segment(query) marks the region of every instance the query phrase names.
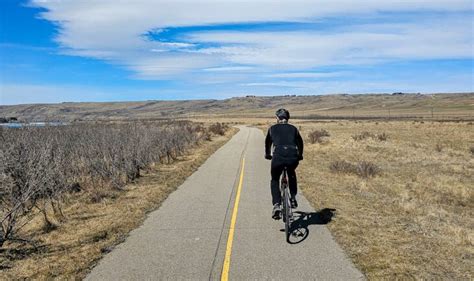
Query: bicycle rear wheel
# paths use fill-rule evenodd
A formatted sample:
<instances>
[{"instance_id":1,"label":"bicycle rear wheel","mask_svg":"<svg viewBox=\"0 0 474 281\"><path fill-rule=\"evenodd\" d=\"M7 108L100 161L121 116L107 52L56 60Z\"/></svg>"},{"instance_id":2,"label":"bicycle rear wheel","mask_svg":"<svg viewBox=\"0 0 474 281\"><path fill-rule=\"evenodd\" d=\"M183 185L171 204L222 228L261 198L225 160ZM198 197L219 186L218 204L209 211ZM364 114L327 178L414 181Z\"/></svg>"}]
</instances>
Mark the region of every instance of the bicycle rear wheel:
<instances>
[{"instance_id":1,"label":"bicycle rear wheel","mask_svg":"<svg viewBox=\"0 0 474 281\"><path fill-rule=\"evenodd\" d=\"M285 225L285 234L287 242L289 242L289 240L291 233L291 207L289 195L288 188L285 188L284 193L284 199L283 218Z\"/></svg>"}]
</instances>

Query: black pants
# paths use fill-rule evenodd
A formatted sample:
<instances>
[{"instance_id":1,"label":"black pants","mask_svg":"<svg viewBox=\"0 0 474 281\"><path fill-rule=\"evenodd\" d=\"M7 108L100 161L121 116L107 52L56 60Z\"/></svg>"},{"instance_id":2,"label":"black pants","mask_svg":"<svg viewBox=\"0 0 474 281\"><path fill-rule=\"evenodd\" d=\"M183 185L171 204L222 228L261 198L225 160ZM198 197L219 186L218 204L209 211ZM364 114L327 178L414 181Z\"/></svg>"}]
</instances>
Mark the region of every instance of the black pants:
<instances>
[{"instance_id":1,"label":"black pants","mask_svg":"<svg viewBox=\"0 0 474 281\"><path fill-rule=\"evenodd\" d=\"M290 193L292 197L297 195L297 181L295 169L296 169L300 161L292 161L288 162L277 158L273 158L271 164L271 184L272 204L281 203L280 182L280 177L282 173L285 166L287 167L287 172L288 176Z\"/></svg>"}]
</instances>

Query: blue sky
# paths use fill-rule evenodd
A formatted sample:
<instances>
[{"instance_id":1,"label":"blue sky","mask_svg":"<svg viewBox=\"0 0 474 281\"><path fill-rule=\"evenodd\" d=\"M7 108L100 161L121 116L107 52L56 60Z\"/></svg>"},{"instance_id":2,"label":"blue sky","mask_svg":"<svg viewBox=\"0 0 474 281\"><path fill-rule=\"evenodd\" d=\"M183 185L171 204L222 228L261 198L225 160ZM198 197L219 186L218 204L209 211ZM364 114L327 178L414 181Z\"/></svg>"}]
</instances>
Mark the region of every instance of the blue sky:
<instances>
[{"instance_id":1,"label":"blue sky","mask_svg":"<svg viewBox=\"0 0 474 281\"><path fill-rule=\"evenodd\" d=\"M70 101L112 101L190 99L219 99L250 94L259 95L405 92L474 92L473 10L471 0L354 1L342 0L246 1L173 1L151 0L130 1L120 0L35 0L31 1L3 0L0 4L1 21L0 38L0 104L47 103Z\"/></svg>"}]
</instances>

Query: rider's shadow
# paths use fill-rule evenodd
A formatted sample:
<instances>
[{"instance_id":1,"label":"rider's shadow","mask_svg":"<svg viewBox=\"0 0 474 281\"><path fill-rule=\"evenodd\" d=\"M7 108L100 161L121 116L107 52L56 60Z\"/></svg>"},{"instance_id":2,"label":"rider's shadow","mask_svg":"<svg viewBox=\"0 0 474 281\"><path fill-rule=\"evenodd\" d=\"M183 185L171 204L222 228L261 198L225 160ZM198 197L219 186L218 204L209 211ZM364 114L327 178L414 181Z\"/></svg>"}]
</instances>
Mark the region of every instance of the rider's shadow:
<instances>
[{"instance_id":1,"label":"rider's shadow","mask_svg":"<svg viewBox=\"0 0 474 281\"><path fill-rule=\"evenodd\" d=\"M330 223L335 214L336 210L337 209L325 208L315 212L306 212L296 211L293 213L294 219L291 225L291 234L289 244L296 244L300 243L306 239L309 235L309 231L308 226L313 225L324 225Z\"/></svg>"}]
</instances>

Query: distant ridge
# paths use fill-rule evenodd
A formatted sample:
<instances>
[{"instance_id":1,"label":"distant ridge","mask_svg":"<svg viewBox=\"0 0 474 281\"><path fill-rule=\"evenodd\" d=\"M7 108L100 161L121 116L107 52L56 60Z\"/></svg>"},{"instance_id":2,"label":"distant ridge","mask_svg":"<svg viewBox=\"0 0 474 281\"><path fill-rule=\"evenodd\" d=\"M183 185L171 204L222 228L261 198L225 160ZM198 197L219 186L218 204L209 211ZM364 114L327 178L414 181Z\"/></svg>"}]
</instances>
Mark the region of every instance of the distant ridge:
<instances>
[{"instance_id":1,"label":"distant ridge","mask_svg":"<svg viewBox=\"0 0 474 281\"><path fill-rule=\"evenodd\" d=\"M315 115L328 116L340 116L375 115L386 116L405 115L409 114L426 116L443 114L447 116L470 115L474 114L474 93L415 94L395 93L393 94L361 94L355 95L347 94L299 96L294 95L280 96L255 96L237 97L221 100L205 100L161 101L119 102L67 102L56 104L40 104L0 106L0 117L15 117L24 122L39 121L70 121L141 119L162 119L186 117L196 117L206 115L224 115L228 117L237 117L241 116L256 117L272 116L275 109L282 107L288 108L294 116L302 117Z\"/></svg>"}]
</instances>

